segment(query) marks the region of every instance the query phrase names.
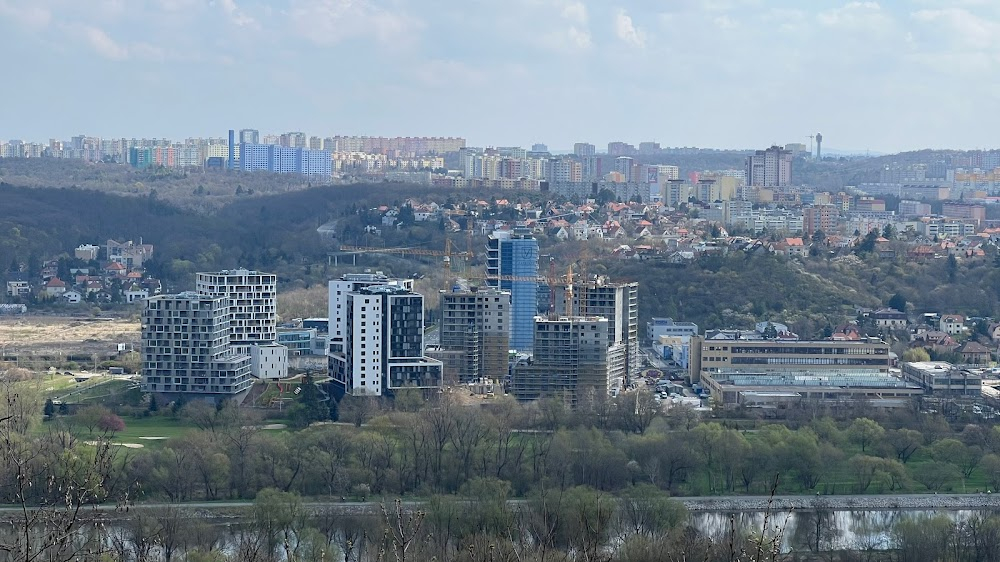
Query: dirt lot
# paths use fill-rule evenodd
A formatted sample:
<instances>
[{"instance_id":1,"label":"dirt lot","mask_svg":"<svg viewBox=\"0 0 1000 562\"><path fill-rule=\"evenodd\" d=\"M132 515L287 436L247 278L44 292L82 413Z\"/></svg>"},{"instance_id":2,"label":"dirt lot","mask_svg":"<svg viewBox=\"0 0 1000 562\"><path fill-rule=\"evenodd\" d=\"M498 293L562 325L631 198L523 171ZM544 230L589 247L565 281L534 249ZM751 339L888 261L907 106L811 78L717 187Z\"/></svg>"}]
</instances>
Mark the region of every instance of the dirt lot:
<instances>
[{"instance_id":1,"label":"dirt lot","mask_svg":"<svg viewBox=\"0 0 1000 562\"><path fill-rule=\"evenodd\" d=\"M17 317L0 317L0 347L5 355L51 355L55 354L68 355L114 352L118 343L138 344L140 340L140 324L138 320L127 320L121 319L99 320L62 317L40 316L21 316Z\"/></svg>"}]
</instances>

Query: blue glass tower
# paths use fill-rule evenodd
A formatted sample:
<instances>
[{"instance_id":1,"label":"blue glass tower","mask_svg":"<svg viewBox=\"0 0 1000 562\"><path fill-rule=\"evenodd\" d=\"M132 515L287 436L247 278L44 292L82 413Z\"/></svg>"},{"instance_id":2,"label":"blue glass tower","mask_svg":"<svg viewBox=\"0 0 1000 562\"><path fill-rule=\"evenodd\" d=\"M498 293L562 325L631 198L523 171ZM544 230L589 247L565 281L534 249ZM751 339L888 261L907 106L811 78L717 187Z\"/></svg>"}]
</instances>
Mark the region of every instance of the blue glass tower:
<instances>
[{"instance_id":1,"label":"blue glass tower","mask_svg":"<svg viewBox=\"0 0 1000 562\"><path fill-rule=\"evenodd\" d=\"M511 292L510 346L520 351L531 351L533 346L534 317L537 313L538 269L538 242L527 232L498 232L489 238L487 257L487 283Z\"/></svg>"}]
</instances>

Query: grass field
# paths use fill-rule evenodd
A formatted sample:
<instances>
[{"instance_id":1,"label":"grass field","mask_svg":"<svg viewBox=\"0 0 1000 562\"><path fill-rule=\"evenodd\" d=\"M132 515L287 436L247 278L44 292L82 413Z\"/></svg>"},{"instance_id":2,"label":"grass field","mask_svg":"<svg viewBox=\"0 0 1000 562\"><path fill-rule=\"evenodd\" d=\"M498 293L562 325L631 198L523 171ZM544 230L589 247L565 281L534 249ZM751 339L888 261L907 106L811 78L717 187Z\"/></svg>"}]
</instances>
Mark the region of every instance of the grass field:
<instances>
[{"instance_id":1,"label":"grass field","mask_svg":"<svg viewBox=\"0 0 1000 562\"><path fill-rule=\"evenodd\" d=\"M195 426L181 419L168 416L157 416L146 418L136 419L130 418L125 420L126 430L115 435L115 441L137 443L155 447L166 439L148 439L152 438L172 438L181 436L190 431L194 430Z\"/></svg>"}]
</instances>

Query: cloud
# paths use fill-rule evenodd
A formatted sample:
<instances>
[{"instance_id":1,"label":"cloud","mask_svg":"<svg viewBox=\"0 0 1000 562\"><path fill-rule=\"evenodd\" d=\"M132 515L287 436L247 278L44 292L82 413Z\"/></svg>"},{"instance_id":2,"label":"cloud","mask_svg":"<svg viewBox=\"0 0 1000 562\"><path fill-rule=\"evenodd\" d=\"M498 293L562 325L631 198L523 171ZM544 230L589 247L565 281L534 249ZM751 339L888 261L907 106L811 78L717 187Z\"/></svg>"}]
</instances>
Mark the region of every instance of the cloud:
<instances>
[{"instance_id":1,"label":"cloud","mask_svg":"<svg viewBox=\"0 0 1000 562\"><path fill-rule=\"evenodd\" d=\"M634 47L644 47L646 38L645 32L635 26L631 17L623 10L619 10L616 15L614 28L617 37L624 42Z\"/></svg>"},{"instance_id":2,"label":"cloud","mask_svg":"<svg viewBox=\"0 0 1000 562\"><path fill-rule=\"evenodd\" d=\"M962 8L947 8L943 9L925 9L914 12L911 16L917 21L934 25L938 25L951 32L957 41L972 49L988 49L994 46L1000 33L1000 23L976 15Z\"/></svg>"},{"instance_id":3,"label":"cloud","mask_svg":"<svg viewBox=\"0 0 1000 562\"><path fill-rule=\"evenodd\" d=\"M15 2L4 0L0 0L0 20L8 18L23 26L36 29L43 28L49 25L52 20L52 14L49 9L32 1L21 1Z\"/></svg>"},{"instance_id":4,"label":"cloud","mask_svg":"<svg viewBox=\"0 0 1000 562\"><path fill-rule=\"evenodd\" d=\"M889 23L891 19L882 9L878 2L870 1L852 1L840 7L821 12L816 16L820 24L827 27L838 27L850 29L858 29L877 30L882 26Z\"/></svg>"},{"instance_id":5,"label":"cloud","mask_svg":"<svg viewBox=\"0 0 1000 562\"><path fill-rule=\"evenodd\" d=\"M108 59L118 61L127 59L129 56L128 49L114 40L104 31L98 28L91 26L83 26L84 37L94 51L101 56Z\"/></svg>"},{"instance_id":6,"label":"cloud","mask_svg":"<svg viewBox=\"0 0 1000 562\"><path fill-rule=\"evenodd\" d=\"M235 0L219 0L219 4L232 23L240 27L245 27L258 28L259 26L254 18L250 17L238 7Z\"/></svg>"},{"instance_id":7,"label":"cloud","mask_svg":"<svg viewBox=\"0 0 1000 562\"><path fill-rule=\"evenodd\" d=\"M562 7L561 16L565 19L582 25L586 25L588 21L588 14L586 6L581 2L578 1L574 2L568 2Z\"/></svg>"},{"instance_id":8,"label":"cloud","mask_svg":"<svg viewBox=\"0 0 1000 562\"><path fill-rule=\"evenodd\" d=\"M411 42L416 31L423 27L423 22L401 11L390 11L376 7L366 0L292 0L289 16L294 30L309 41L321 45L333 45L348 39L367 36L373 37L384 45L391 45Z\"/></svg>"}]
</instances>

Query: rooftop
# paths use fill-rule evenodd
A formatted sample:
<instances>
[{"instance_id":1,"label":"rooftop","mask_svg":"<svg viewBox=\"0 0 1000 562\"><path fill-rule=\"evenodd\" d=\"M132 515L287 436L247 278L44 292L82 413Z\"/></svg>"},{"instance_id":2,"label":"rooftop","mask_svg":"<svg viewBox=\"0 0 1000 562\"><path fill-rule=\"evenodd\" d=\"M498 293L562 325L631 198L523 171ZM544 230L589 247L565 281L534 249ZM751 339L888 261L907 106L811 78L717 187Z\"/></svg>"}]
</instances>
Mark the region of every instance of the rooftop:
<instances>
[{"instance_id":1,"label":"rooftop","mask_svg":"<svg viewBox=\"0 0 1000 562\"><path fill-rule=\"evenodd\" d=\"M708 374L720 385L755 387L834 387L838 388L851 387L886 388L920 388L890 374L881 373L876 370L859 369L820 374L807 371L796 371L784 373L758 373L742 371L726 371Z\"/></svg>"}]
</instances>

